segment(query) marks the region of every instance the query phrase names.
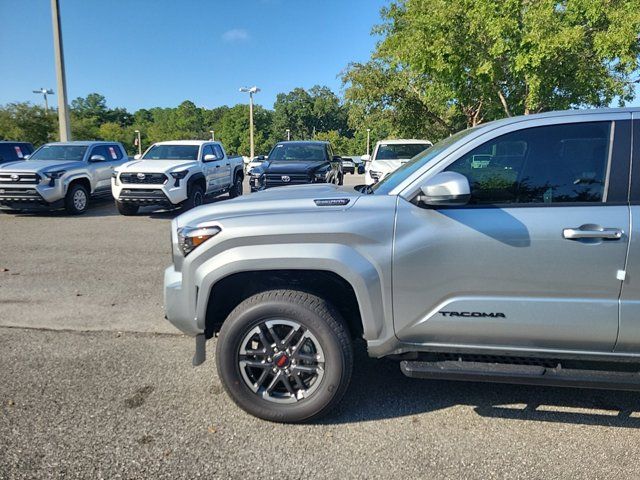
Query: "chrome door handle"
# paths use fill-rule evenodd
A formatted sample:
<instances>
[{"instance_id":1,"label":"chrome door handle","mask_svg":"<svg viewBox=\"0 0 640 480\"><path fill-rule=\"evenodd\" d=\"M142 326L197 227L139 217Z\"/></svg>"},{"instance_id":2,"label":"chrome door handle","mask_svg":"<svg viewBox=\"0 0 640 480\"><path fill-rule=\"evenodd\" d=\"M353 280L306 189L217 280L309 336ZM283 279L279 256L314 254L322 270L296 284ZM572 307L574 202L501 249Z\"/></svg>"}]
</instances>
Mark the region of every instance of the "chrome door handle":
<instances>
[{"instance_id":1,"label":"chrome door handle","mask_svg":"<svg viewBox=\"0 0 640 480\"><path fill-rule=\"evenodd\" d=\"M591 225L587 226L584 225L577 228L567 228L563 229L563 238L571 240L584 239L610 239L614 240L621 239L624 233L623 230L616 228L605 228Z\"/></svg>"}]
</instances>

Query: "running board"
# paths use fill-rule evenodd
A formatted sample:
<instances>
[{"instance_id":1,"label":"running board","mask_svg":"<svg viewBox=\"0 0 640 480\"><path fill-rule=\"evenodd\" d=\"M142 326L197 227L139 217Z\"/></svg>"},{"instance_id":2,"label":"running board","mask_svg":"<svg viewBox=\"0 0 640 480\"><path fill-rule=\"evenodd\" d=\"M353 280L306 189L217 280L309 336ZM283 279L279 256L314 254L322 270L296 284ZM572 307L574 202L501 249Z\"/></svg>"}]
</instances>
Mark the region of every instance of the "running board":
<instances>
[{"instance_id":1,"label":"running board","mask_svg":"<svg viewBox=\"0 0 640 480\"><path fill-rule=\"evenodd\" d=\"M636 391L640 391L640 372L605 371L601 370L565 369L559 365L554 368L532 365L524 365L501 363L491 363L467 361L402 361L400 365L403 374L412 378L452 380L551 386Z\"/></svg>"}]
</instances>

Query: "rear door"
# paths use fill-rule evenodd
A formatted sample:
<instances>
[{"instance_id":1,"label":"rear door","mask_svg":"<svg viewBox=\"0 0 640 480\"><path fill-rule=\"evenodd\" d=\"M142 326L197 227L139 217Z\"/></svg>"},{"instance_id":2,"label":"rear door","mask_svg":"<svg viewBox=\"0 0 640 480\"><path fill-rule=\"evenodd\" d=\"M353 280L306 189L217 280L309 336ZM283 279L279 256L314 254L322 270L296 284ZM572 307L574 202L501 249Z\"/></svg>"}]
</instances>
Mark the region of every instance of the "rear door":
<instances>
[{"instance_id":1,"label":"rear door","mask_svg":"<svg viewBox=\"0 0 640 480\"><path fill-rule=\"evenodd\" d=\"M220 177L220 170L221 168L220 163L215 154L211 144L206 144L202 147L201 158L203 173L205 177L207 185L207 193L213 192L219 189ZM204 160L208 156L213 156L214 160Z\"/></svg>"},{"instance_id":2,"label":"rear door","mask_svg":"<svg viewBox=\"0 0 640 480\"><path fill-rule=\"evenodd\" d=\"M231 185L232 182L231 177L232 166L228 157L226 157L221 147L217 144L213 144L212 147L217 159L219 159L220 167L220 180L218 184L220 188L225 188Z\"/></svg>"},{"instance_id":3,"label":"rear door","mask_svg":"<svg viewBox=\"0 0 640 480\"><path fill-rule=\"evenodd\" d=\"M577 115L516 123L486 134L480 145L466 148L439 168L460 173L468 177L472 190L471 202L465 207L432 209L400 198L398 204L393 266L393 296L394 324L400 340L422 344L457 345L487 349L612 351L617 338L619 318L620 272L624 270L629 238L629 208L627 203L630 130L627 114L582 117Z\"/></svg>"}]
</instances>

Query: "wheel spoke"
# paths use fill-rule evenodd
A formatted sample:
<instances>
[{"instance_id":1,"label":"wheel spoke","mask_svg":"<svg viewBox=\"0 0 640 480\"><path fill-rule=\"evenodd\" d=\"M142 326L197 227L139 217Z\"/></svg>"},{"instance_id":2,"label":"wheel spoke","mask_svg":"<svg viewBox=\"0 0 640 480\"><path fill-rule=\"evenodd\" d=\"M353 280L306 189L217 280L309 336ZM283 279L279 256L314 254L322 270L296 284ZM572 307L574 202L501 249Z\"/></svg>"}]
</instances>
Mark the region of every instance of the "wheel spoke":
<instances>
[{"instance_id":1,"label":"wheel spoke","mask_svg":"<svg viewBox=\"0 0 640 480\"><path fill-rule=\"evenodd\" d=\"M282 375L282 381L285 386L287 390L292 396L293 397L297 399L295 389L293 388L287 375Z\"/></svg>"},{"instance_id":2,"label":"wheel spoke","mask_svg":"<svg viewBox=\"0 0 640 480\"><path fill-rule=\"evenodd\" d=\"M285 348L289 346L291 341L296 333L302 328L299 326L292 327L290 331L281 342L282 347Z\"/></svg>"},{"instance_id":3,"label":"wheel spoke","mask_svg":"<svg viewBox=\"0 0 640 480\"><path fill-rule=\"evenodd\" d=\"M272 394L271 393L276 386L280 381L282 376L283 375L281 371L278 371L274 377L269 385L267 386L266 391L268 394Z\"/></svg>"},{"instance_id":4,"label":"wheel spoke","mask_svg":"<svg viewBox=\"0 0 640 480\"><path fill-rule=\"evenodd\" d=\"M249 356L267 356L267 351L266 349L256 350L250 349L246 349L246 355Z\"/></svg>"},{"instance_id":5,"label":"wheel spoke","mask_svg":"<svg viewBox=\"0 0 640 480\"><path fill-rule=\"evenodd\" d=\"M304 373L315 374L319 371L320 367L316 365L317 366L303 365L296 365L293 370Z\"/></svg>"},{"instance_id":6,"label":"wheel spoke","mask_svg":"<svg viewBox=\"0 0 640 480\"><path fill-rule=\"evenodd\" d=\"M252 360L240 358L240 362L243 366L247 367L260 368L265 369L270 368L270 365L256 360Z\"/></svg>"},{"instance_id":7,"label":"wheel spoke","mask_svg":"<svg viewBox=\"0 0 640 480\"><path fill-rule=\"evenodd\" d=\"M301 337L298 342L292 350L293 350L293 352L297 352L302 346L308 337L308 333L306 330ZM295 357L295 353L294 354Z\"/></svg>"},{"instance_id":8,"label":"wheel spoke","mask_svg":"<svg viewBox=\"0 0 640 480\"><path fill-rule=\"evenodd\" d=\"M295 382L296 386L299 390L303 390L307 388L306 387L301 379L299 375L299 372L294 369L293 373L292 371L292 376Z\"/></svg>"},{"instance_id":9,"label":"wheel spoke","mask_svg":"<svg viewBox=\"0 0 640 480\"><path fill-rule=\"evenodd\" d=\"M267 325L268 330L276 346L280 346L281 344L281 342L278 336L271 325Z\"/></svg>"},{"instance_id":10,"label":"wheel spoke","mask_svg":"<svg viewBox=\"0 0 640 480\"><path fill-rule=\"evenodd\" d=\"M268 348L272 346L272 342L269 342L264 331L264 327L265 326L261 325L258 327L259 331L259 337L262 343L263 343L263 347L265 350L270 349Z\"/></svg>"},{"instance_id":11,"label":"wheel spoke","mask_svg":"<svg viewBox=\"0 0 640 480\"><path fill-rule=\"evenodd\" d=\"M318 360L318 356L316 355L311 355L299 353L296 353L292 356L298 360L300 360L308 362L317 362Z\"/></svg>"},{"instance_id":12,"label":"wheel spoke","mask_svg":"<svg viewBox=\"0 0 640 480\"><path fill-rule=\"evenodd\" d=\"M257 380L254 385L256 391L261 387L269 374L270 369L265 369Z\"/></svg>"}]
</instances>

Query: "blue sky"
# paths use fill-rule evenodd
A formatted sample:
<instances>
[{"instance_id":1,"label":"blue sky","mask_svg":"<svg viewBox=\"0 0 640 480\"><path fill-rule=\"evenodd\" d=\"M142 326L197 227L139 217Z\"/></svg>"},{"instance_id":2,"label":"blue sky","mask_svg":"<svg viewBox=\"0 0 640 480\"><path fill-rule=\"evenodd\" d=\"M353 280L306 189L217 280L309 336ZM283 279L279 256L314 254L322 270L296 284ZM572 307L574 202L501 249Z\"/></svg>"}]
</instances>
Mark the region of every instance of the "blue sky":
<instances>
[{"instance_id":1,"label":"blue sky","mask_svg":"<svg viewBox=\"0 0 640 480\"><path fill-rule=\"evenodd\" d=\"M144 107L175 106L187 98L206 108L246 102L245 96L237 91L240 86L257 84L263 90L256 98L256 102L271 108L277 94L299 86L307 88L317 84L326 85L339 93L341 85L338 75L352 61L367 61L377 39L370 35L371 28L380 21L379 11L387 0L60 0L63 24L69 100L95 92L105 94L109 107L125 107L131 111ZM18 101L43 102L32 90L41 87L56 89L52 41L50 0L0 0L0 66L0 104ZM640 105L638 96L632 105Z\"/></svg>"},{"instance_id":2,"label":"blue sky","mask_svg":"<svg viewBox=\"0 0 640 480\"><path fill-rule=\"evenodd\" d=\"M371 27L380 22L379 11L385 0L69 0L60 0L69 100L95 91L105 95L109 106L135 110L142 107L175 106L187 98L206 108L246 102L246 95L238 92L240 86L257 84L263 91L256 96L256 102L271 108L277 94L301 86L307 88L316 84L327 85L337 92L342 87L338 75L350 61L367 61L377 39L370 35ZM42 98L30 92L39 87L56 89L53 55L50 0L0 0L0 16L3 26L0 30L0 104L18 101L42 102Z\"/></svg>"}]
</instances>

